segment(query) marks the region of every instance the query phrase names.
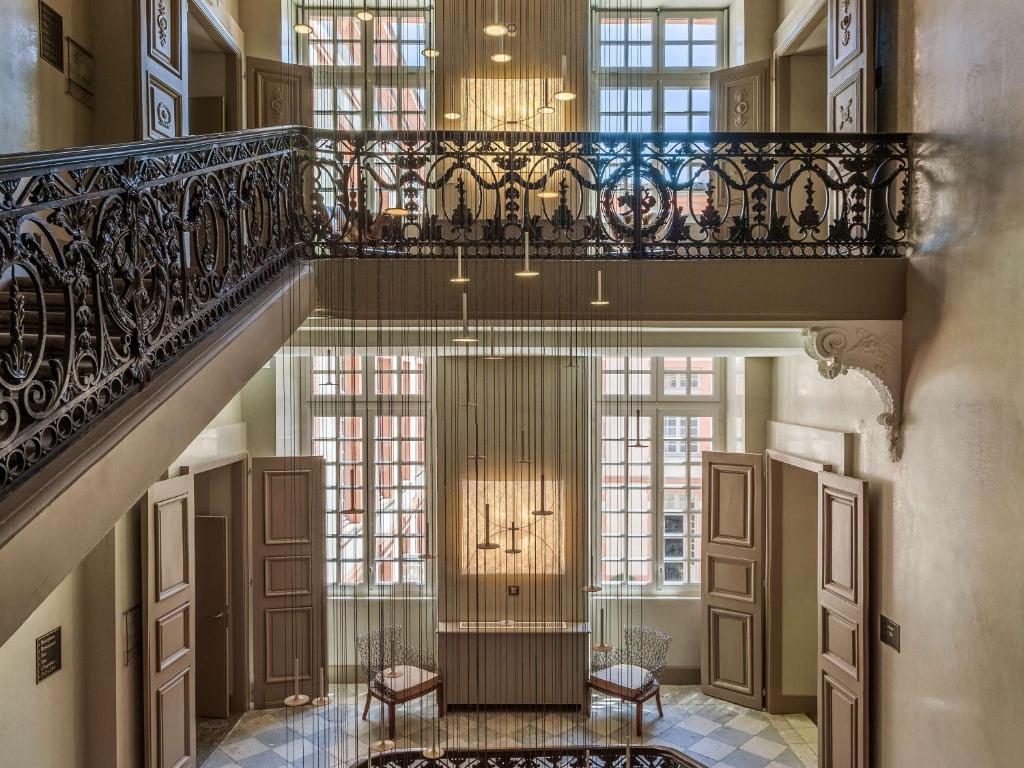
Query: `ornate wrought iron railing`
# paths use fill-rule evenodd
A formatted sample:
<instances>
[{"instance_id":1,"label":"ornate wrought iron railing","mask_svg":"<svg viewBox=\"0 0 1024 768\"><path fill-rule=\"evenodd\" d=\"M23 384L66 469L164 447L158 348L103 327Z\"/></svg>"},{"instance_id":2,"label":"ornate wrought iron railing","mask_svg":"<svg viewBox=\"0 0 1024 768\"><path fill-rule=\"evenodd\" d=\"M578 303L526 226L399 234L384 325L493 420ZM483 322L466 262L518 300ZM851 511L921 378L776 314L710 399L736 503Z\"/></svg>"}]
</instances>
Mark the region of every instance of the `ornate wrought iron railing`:
<instances>
[{"instance_id":1,"label":"ornate wrought iron railing","mask_svg":"<svg viewBox=\"0 0 1024 768\"><path fill-rule=\"evenodd\" d=\"M314 220L321 253L361 256L451 256L459 245L470 258L521 254L529 238L532 256L560 258L651 258L888 257L905 255L910 222L911 143L907 135L773 134L608 135L604 134L348 133L314 131L307 161L315 165Z\"/></svg>"},{"instance_id":2,"label":"ornate wrought iron railing","mask_svg":"<svg viewBox=\"0 0 1024 768\"><path fill-rule=\"evenodd\" d=\"M354 763L352 768L432 768L437 765L446 768L700 768L700 764L671 748L644 746L566 746L495 749L466 749L446 750L441 758L425 758L421 750L399 750L377 754Z\"/></svg>"},{"instance_id":3,"label":"ornate wrought iron railing","mask_svg":"<svg viewBox=\"0 0 1024 768\"><path fill-rule=\"evenodd\" d=\"M295 148L306 139L299 129L279 129L220 136L12 156L0 159L0 495L151 377L153 373L257 291L296 254L298 197L302 191L295 168Z\"/></svg>"}]
</instances>

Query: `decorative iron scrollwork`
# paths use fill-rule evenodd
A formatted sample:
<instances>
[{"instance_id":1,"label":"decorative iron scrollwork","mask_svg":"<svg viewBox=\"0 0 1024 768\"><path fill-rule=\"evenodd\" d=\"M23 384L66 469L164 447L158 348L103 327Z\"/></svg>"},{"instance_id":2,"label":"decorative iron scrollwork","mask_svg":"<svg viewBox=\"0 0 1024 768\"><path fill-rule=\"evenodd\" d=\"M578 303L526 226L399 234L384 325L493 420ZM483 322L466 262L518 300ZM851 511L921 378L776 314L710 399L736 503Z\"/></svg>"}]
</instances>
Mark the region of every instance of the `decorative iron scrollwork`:
<instances>
[{"instance_id":1,"label":"decorative iron scrollwork","mask_svg":"<svg viewBox=\"0 0 1024 768\"><path fill-rule=\"evenodd\" d=\"M420 256L449 256L461 245L470 258L507 255L510 242L519 240L528 229L537 258L573 258L585 247L598 246L608 257L675 258L821 258L902 256L906 253L910 212L910 142L906 135L689 134L609 135L600 134L356 133L314 131L303 162L315 167L316 238L327 246L324 254ZM396 225L384 211L399 207L409 213Z\"/></svg>"},{"instance_id":2,"label":"decorative iron scrollwork","mask_svg":"<svg viewBox=\"0 0 1024 768\"><path fill-rule=\"evenodd\" d=\"M5 492L123 398L146 384L160 367L191 344L266 283L296 252L299 184L294 162L299 133L292 129L216 138L153 142L60 155L62 164L49 168L44 155L26 162L0 163L0 494Z\"/></svg>"}]
</instances>

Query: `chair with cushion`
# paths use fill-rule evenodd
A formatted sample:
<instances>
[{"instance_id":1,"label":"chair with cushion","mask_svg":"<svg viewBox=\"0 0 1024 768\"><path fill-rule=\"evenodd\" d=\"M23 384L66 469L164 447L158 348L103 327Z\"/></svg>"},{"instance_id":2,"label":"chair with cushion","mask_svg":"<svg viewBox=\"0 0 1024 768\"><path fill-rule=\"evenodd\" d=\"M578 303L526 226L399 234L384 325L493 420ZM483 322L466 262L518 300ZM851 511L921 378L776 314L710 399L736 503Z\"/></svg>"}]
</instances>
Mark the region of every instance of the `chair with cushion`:
<instances>
[{"instance_id":1,"label":"chair with cushion","mask_svg":"<svg viewBox=\"0 0 1024 768\"><path fill-rule=\"evenodd\" d=\"M402 639L402 627L395 625L359 634L357 645L359 661L368 682L368 690L362 720L367 719L372 699L376 698L388 707L388 738L393 740L395 732L395 715L397 706L435 692L439 717L445 717L445 704L443 682L435 660L429 652L408 647Z\"/></svg>"},{"instance_id":2,"label":"chair with cushion","mask_svg":"<svg viewBox=\"0 0 1024 768\"><path fill-rule=\"evenodd\" d=\"M626 625L623 632L623 645L608 652L593 651L591 672L588 681L589 688L604 694L636 704L636 735L642 736L643 703L654 696L660 718L664 716L660 694L660 677L665 667L670 638L666 633L644 626ZM587 708L589 714L589 694Z\"/></svg>"}]
</instances>

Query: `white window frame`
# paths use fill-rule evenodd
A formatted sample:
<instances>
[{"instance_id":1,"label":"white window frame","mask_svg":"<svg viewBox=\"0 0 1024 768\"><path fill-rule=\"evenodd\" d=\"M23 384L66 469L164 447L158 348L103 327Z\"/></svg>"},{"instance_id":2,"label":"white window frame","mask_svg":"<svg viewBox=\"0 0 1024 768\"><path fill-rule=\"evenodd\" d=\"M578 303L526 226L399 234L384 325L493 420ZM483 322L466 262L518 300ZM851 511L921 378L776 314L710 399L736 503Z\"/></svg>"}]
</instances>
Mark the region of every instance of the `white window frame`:
<instances>
[{"instance_id":1,"label":"white window frame","mask_svg":"<svg viewBox=\"0 0 1024 768\"><path fill-rule=\"evenodd\" d=\"M675 395L661 395L664 369L662 357L709 357L705 355L679 354L652 356L652 379L651 396L604 396L601 387L602 357L596 357L594 363L593 385L596 396L594 405L593 436L594 444L591 488L594 501L591 537L593 571L591 575L592 583L603 586L606 592L621 589L630 595L691 597L700 595L701 584L670 585L665 583L664 575L665 517L663 493L663 438L662 418L667 416L712 417L712 450L723 450L725 445L726 411L722 388L726 372L724 358L713 357L713 394L709 396ZM628 420L636 418L637 411L644 417L651 417L651 479L653 524L652 543L652 580L647 585L624 582L620 585L602 583L602 416L621 416ZM707 576L701 572L701 580Z\"/></svg>"},{"instance_id":2,"label":"white window frame","mask_svg":"<svg viewBox=\"0 0 1024 768\"><path fill-rule=\"evenodd\" d=\"M404 582L377 584L375 561L378 515L376 508L377 481L375 469L376 419L380 416L406 417L424 417L424 518L425 526L424 547L430 547L430 538L436 538L435 491L433 484L433 416L430 400L432 370L429 357L421 355L404 355L400 353L363 354L360 376L363 391L357 395L334 393L324 395L314 393L313 361L315 356L337 354L335 349L314 350L310 358L309 388L310 428L312 435L312 419L318 417L357 417L363 420L361 468L363 480L363 581L359 584L328 583L329 596L373 596L401 593L412 597L432 594L431 571L428 560L423 562L424 581L419 584ZM374 359L378 357L419 357L423 359L423 395L379 395L375 393ZM337 481L340 485L344 479L339 477Z\"/></svg>"},{"instance_id":3,"label":"white window frame","mask_svg":"<svg viewBox=\"0 0 1024 768\"><path fill-rule=\"evenodd\" d=\"M681 10L670 9L641 11L601 9L593 11L591 43L591 104L591 119L594 130L600 130L602 88L651 88L653 97L651 119L653 132L665 132L665 89L675 87L710 90L710 73L726 66L728 46L728 19L726 10ZM713 18L718 20L717 56L715 65L706 67L669 67L664 64L665 42L662 37L665 20L704 18ZM601 18L650 19L654 20L652 42L652 68L634 68L627 65L621 68L601 66L600 22ZM710 99L709 109L696 112L700 116L708 115L711 130ZM691 92L690 112L672 113L693 115ZM627 120L625 126L627 133L631 130ZM628 113L628 94L626 109Z\"/></svg>"},{"instance_id":4,"label":"white window frame","mask_svg":"<svg viewBox=\"0 0 1024 768\"><path fill-rule=\"evenodd\" d=\"M434 9L430 6L379 9L368 5L376 17L369 22L355 21L363 27L362 48L362 63L355 65L312 65L314 88L332 88L341 85L358 89L361 93L361 122L363 130L377 130L375 108L376 88L394 87L398 88L421 87L425 90L425 123L428 130L434 127L434 107L433 103L434 69L428 59L422 58L422 66L379 66L373 63L375 44L375 25L378 18L422 14L426 20L423 47L430 47L434 29ZM310 5L299 8L299 19L306 23L310 14L329 14L335 17L352 16L364 6L360 3L341 6ZM295 34L299 63L309 65L309 36ZM333 95L330 113L335 116L330 129L336 128L336 95ZM314 110L314 125L317 116L329 110Z\"/></svg>"}]
</instances>

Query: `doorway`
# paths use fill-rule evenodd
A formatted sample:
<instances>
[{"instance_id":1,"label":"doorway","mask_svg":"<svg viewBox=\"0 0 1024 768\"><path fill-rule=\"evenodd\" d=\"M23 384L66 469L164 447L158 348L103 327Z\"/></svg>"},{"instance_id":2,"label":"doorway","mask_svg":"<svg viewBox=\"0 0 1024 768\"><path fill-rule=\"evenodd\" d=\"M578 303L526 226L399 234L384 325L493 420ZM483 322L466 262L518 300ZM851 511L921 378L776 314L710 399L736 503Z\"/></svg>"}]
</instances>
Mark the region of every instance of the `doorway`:
<instances>
[{"instance_id":1,"label":"doorway","mask_svg":"<svg viewBox=\"0 0 1024 768\"><path fill-rule=\"evenodd\" d=\"M195 635L197 750L200 765L250 707L249 601L250 537L248 473L248 455L243 453L185 468L185 472L193 476L195 513L195 598L196 610Z\"/></svg>"},{"instance_id":2,"label":"doorway","mask_svg":"<svg viewBox=\"0 0 1024 768\"><path fill-rule=\"evenodd\" d=\"M828 73L827 50L827 12L823 3L820 12L811 18L789 38L786 44L775 51L774 60L774 130L779 131L806 132L808 133L828 131Z\"/></svg>"},{"instance_id":3,"label":"doorway","mask_svg":"<svg viewBox=\"0 0 1024 768\"><path fill-rule=\"evenodd\" d=\"M818 514L817 505L818 473L831 471L830 465L810 461L769 449L765 454L766 496L766 620L765 624L766 708L770 714L805 714L816 720L817 700L817 566Z\"/></svg>"},{"instance_id":4,"label":"doorway","mask_svg":"<svg viewBox=\"0 0 1024 768\"><path fill-rule=\"evenodd\" d=\"M192 136L240 130L244 127L242 115L242 53L234 40L202 2L190 2L188 17L188 76L189 132Z\"/></svg>"}]
</instances>

